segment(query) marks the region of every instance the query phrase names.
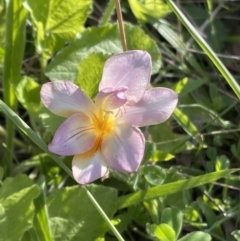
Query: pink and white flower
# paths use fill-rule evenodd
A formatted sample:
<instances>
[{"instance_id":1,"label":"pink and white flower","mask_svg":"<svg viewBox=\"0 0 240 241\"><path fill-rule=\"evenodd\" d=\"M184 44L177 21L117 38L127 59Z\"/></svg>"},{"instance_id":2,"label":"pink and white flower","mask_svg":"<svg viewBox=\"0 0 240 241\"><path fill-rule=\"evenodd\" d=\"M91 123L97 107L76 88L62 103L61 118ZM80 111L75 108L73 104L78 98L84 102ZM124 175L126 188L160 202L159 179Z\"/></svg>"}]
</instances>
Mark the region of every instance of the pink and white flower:
<instances>
[{"instance_id":1,"label":"pink and white flower","mask_svg":"<svg viewBox=\"0 0 240 241\"><path fill-rule=\"evenodd\" d=\"M67 118L60 126L56 132L51 143L49 145L49 150L54 153L67 156L74 155L72 163L73 176L78 183L85 184L93 181L105 175L108 168L123 172L135 172L138 168L144 155L145 139L139 127L158 124L164 122L169 118L176 106L178 99L177 93L167 88L157 88L147 89L150 83L151 69L151 60L150 56L147 52L136 50L117 54L109 58L105 64L102 79L99 85L99 92L96 97L94 102L77 86L71 82L65 81L55 81L44 84L41 90L41 99L44 105L52 112L57 115Z\"/></svg>"}]
</instances>

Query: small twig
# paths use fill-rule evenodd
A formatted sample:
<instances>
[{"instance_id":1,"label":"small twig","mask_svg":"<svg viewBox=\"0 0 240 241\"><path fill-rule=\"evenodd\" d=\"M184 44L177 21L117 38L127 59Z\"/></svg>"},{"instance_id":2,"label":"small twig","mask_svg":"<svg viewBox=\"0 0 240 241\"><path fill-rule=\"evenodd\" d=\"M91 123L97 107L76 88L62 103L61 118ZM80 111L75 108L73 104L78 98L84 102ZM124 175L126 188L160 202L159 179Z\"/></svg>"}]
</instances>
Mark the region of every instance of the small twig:
<instances>
[{"instance_id":1,"label":"small twig","mask_svg":"<svg viewBox=\"0 0 240 241\"><path fill-rule=\"evenodd\" d=\"M121 38L122 43L123 51L127 51L127 45L126 38L125 34L123 21L122 16L121 9L120 0L115 0L117 15L119 26Z\"/></svg>"}]
</instances>

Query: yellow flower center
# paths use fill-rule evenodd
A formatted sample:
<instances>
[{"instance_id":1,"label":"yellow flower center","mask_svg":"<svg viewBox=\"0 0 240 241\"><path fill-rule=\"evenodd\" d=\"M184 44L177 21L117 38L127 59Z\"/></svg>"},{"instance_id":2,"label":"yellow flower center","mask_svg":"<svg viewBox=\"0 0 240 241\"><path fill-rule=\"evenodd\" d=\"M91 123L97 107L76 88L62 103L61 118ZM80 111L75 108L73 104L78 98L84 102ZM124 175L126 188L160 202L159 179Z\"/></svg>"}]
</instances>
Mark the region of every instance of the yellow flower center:
<instances>
[{"instance_id":1,"label":"yellow flower center","mask_svg":"<svg viewBox=\"0 0 240 241\"><path fill-rule=\"evenodd\" d=\"M114 131L115 124L116 120L115 116L111 113L100 110L100 112L98 116L94 116L93 120L92 118L93 126L94 128L100 138L103 138L105 135L110 134Z\"/></svg>"}]
</instances>

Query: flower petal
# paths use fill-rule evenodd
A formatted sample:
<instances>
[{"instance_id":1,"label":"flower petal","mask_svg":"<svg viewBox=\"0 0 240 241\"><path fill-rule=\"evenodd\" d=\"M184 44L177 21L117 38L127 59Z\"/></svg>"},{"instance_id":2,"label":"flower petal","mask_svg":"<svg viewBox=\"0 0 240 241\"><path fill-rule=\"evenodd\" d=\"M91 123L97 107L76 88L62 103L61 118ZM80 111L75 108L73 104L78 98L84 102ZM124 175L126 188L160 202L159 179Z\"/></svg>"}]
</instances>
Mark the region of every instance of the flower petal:
<instances>
[{"instance_id":1,"label":"flower petal","mask_svg":"<svg viewBox=\"0 0 240 241\"><path fill-rule=\"evenodd\" d=\"M100 91L97 95L95 99L95 102L97 106L101 107L105 110L113 110L123 105L127 102L127 99L124 92L129 88L126 87L122 87L114 90L111 88L107 88Z\"/></svg>"},{"instance_id":2,"label":"flower petal","mask_svg":"<svg viewBox=\"0 0 240 241\"><path fill-rule=\"evenodd\" d=\"M68 117L74 113L82 111L85 112L94 109L94 105L90 98L80 89L76 85L71 82L67 81L52 81L54 82L49 82L43 85L40 93L43 104L52 112L57 115L64 117Z\"/></svg>"},{"instance_id":3,"label":"flower petal","mask_svg":"<svg viewBox=\"0 0 240 241\"><path fill-rule=\"evenodd\" d=\"M112 87L110 88L128 87L128 89L125 93L126 97L127 97L128 101L132 101L136 102L142 97L148 86L150 81L151 71L151 58L149 54L144 51L136 50L134 51L127 51L123 53L117 54L109 58L106 62L104 67L103 76L99 86L100 91L106 88Z\"/></svg>"},{"instance_id":4,"label":"flower petal","mask_svg":"<svg viewBox=\"0 0 240 241\"><path fill-rule=\"evenodd\" d=\"M138 126L142 126L153 125L161 123L165 121L170 117L174 110L176 106L178 101L178 97L177 93L167 88L153 88L146 91L142 99L137 103L133 105L125 105L124 108L123 116L118 119L119 123L126 123L132 125Z\"/></svg>"},{"instance_id":5,"label":"flower petal","mask_svg":"<svg viewBox=\"0 0 240 241\"><path fill-rule=\"evenodd\" d=\"M74 179L80 184L84 184L92 182L97 179L105 175L107 171L107 167L100 152L98 151L91 156L86 157L84 154L74 156L72 163L72 170Z\"/></svg>"},{"instance_id":6,"label":"flower petal","mask_svg":"<svg viewBox=\"0 0 240 241\"><path fill-rule=\"evenodd\" d=\"M50 151L57 154L62 155L71 155L80 154L85 152L91 149L94 145L97 139L97 135L92 128L90 120L87 116L81 113L76 113L63 122L60 126L56 132L52 141L48 146Z\"/></svg>"},{"instance_id":7,"label":"flower petal","mask_svg":"<svg viewBox=\"0 0 240 241\"><path fill-rule=\"evenodd\" d=\"M115 127L115 131L111 134L106 136L103 140L101 148L102 154L107 165L109 167L115 170L125 172L133 172L137 170L141 162L143 157L145 144L145 140L143 135L141 131L136 127L122 125Z\"/></svg>"}]
</instances>

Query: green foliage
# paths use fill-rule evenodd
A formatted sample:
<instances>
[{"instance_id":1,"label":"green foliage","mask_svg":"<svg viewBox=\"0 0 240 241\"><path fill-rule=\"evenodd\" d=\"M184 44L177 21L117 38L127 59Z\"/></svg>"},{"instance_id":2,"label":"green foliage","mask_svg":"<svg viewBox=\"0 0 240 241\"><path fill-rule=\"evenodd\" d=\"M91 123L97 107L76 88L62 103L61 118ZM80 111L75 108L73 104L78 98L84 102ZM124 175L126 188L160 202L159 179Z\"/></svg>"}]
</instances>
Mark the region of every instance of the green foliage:
<instances>
[{"instance_id":1,"label":"green foliage","mask_svg":"<svg viewBox=\"0 0 240 241\"><path fill-rule=\"evenodd\" d=\"M73 241L78 240L84 240L88 241L94 240L99 237L103 235L108 228L106 224L98 213L94 206L90 203L88 198L84 189L78 186L74 186L66 188L53 192L48 198L47 203L49 215L49 220L54 240L69 240ZM92 194L96 200L103 209L107 216L111 218L116 209L116 201L117 195L116 190L110 188L99 186L92 185L87 188Z\"/></svg>"},{"instance_id":2,"label":"green foliage","mask_svg":"<svg viewBox=\"0 0 240 241\"><path fill-rule=\"evenodd\" d=\"M0 240L3 241L9 240L10 241L16 241L20 240L25 231L31 228L33 222L34 210L33 199L36 198L39 193L39 187L30 180L26 175L20 175L14 178L6 178L0 190L0 234L1 232Z\"/></svg>"},{"instance_id":3,"label":"green foliage","mask_svg":"<svg viewBox=\"0 0 240 241\"><path fill-rule=\"evenodd\" d=\"M104 64L108 56L105 56L101 53L92 53L82 60L82 61L79 66L78 71L78 75L75 80L74 82L86 93L87 93L89 97L94 98L98 91L98 86L102 76Z\"/></svg>"},{"instance_id":4,"label":"green foliage","mask_svg":"<svg viewBox=\"0 0 240 241\"><path fill-rule=\"evenodd\" d=\"M59 54L53 60L46 69L46 73L48 77L52 80L65 80L74 81L77 76L79 63L91 53L101 53L105 55L109 55L121 52L122 50L121 42L119 38L118 26L116 24L99 27L95 27L89 28L84 31L68 46ZM153 63L153 73L156 73L160 67L160 54L158 49L154 41L142 31L139 27L128 24L125 24L125 28L127 39L128 46L129 50L136 49L140 49L148 51L151 55Z\"/></svg>"},{"instance_id":5,"label":"green foliage","mask_svg":"<svg viewBox=\"0 0 240 241\"><path fill-rule=\"evenodd\" d=\"M31 17L36 27L36 42L37 48L40 53L44 52L44 51L51 54L52 52L60 49L64 44L68 40L72 40L75 36L79 32L83 31L84 27L84 23L88 15L92 9L92 0L83 0L79 1L71 0L66 1L50 0L24 0L24 5L31 15Z\"/></svg>"},{"instance_id":6,"label":"green foliage","mask_svg":"<svg viewBox=\"0 0 240 241\"><path fill-rule=\"evenodd\" d=\"M182 238L177 241L193 241L191 240L198 241L209 241L211 240L211 236L208 234L204 232L199 231L193 232L189 234L188 234Z\"/></svg>"},{"instance_id":7,"label":"green foliage","mask_svg":"<svg viewBox=\"0 0 240 241\"><path fill-rule=\"evenodd\" d=\"M105 61L114 54L122 52L122 45L115 12L115 1L69 0L65 1L53 0L0 0L0 71L3 78L0 105L1 112L7 119L1 121L0 133L1 142L0 151L2 158L0 162L0 241L11 241L104 240L108 241L117 240L204 241L240 241L239 220L239 169L232 169L240 166L239 101L234 93L239 97L238 72L238 55L239 33L235 31L239 7L235 2L221 4L208 0L199 4L191 0L186 4L181 4L181 8L173 0L137 0L121 1L128 50L141 49L150 53L153 66L151 85L155 87L167 87L176 91L179 96L178 106L170 119L163 124L141 128L146 139L144 156L140 167L136 173L122 173L109 169L109 177L103 180L96 180L94 185L76 186L72 177L71 164L73 156L61 157L49 152L47 145L59 126L65 119L55 115L45 108L40 101L40 88L45 82L58 80L71 81L77 85L94 101L102 75ZM236 22L222 17L230 14ZM216 67L221 73L216 73ZM15 132L14 125L18 128Z\"/></svg>"},{"instance_id":8,"label":"green foliage","mask_svg":"<svg viewBox=\"0 0 240 241\"><path fill-rule=\"evenodd\" d=\"M145 22L149 21L153 21L154 19L158 19L163 17L172 11L170 9L169 7L164 1L160 0L153 0L155 1L149 0L145 0L141 2L138 0L129 0L129 4L136 18L141 21Z\"/></svg>"}]
</instances>

